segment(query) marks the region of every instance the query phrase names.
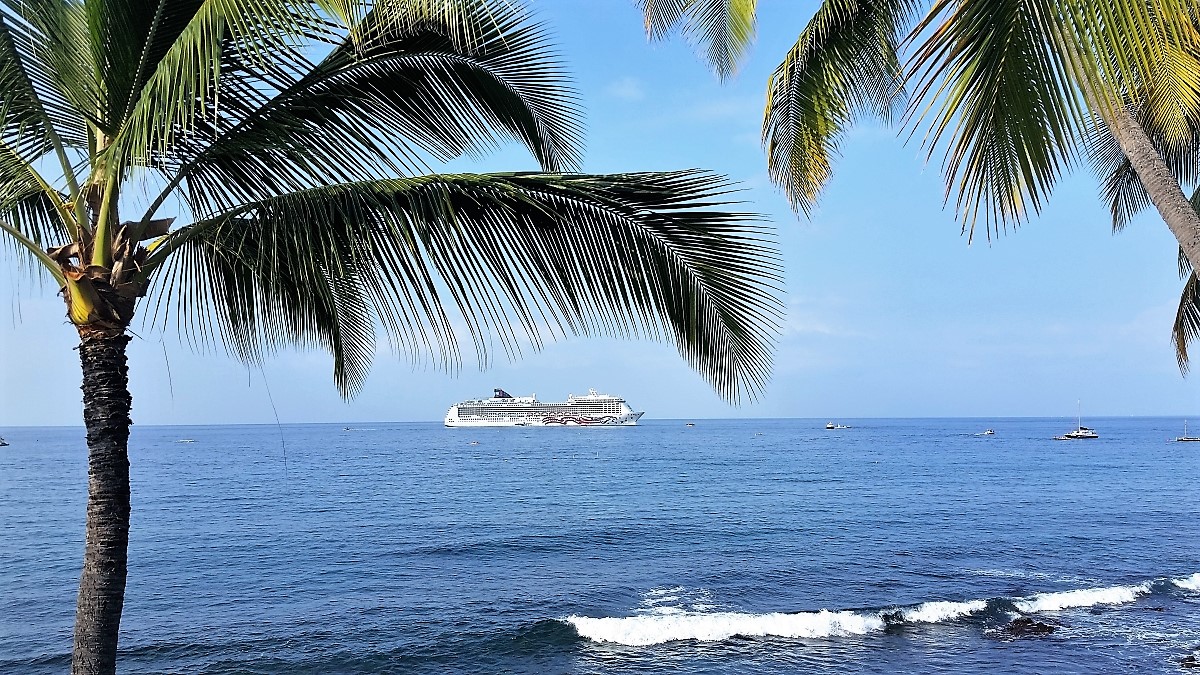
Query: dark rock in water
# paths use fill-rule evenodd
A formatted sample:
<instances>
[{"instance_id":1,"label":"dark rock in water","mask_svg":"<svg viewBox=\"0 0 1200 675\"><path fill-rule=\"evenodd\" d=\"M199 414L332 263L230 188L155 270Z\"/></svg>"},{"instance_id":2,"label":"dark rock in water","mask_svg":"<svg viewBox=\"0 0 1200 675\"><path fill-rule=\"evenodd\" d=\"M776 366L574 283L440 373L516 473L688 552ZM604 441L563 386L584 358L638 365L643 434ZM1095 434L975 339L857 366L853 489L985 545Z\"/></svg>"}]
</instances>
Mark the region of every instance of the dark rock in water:
<instances>
[{"instance_id":1,"label":"dark rock in water","mask_svg":"<svg viewBox=\"0 0 1200 675\"><path fill-rule=\"evenodd\" d=\"M1015 636L1023 636L1044 635L1052 633L1056 630L1055 626L1025 617L1020 617L1010 622L1005 628L1009 633Z\"/></svg>"},{"instance_id":2,"label":"dark rock in water","mask_svg":"<svg viewBox=\"0 0 1200 675\"><path fill-rule=\"evenodd\" d=\"M1200 668L1200 662L1195 655L1189 655L1184 657L1180 661L1180 666L1186 668Z\"/></svg>"}]
</instances>

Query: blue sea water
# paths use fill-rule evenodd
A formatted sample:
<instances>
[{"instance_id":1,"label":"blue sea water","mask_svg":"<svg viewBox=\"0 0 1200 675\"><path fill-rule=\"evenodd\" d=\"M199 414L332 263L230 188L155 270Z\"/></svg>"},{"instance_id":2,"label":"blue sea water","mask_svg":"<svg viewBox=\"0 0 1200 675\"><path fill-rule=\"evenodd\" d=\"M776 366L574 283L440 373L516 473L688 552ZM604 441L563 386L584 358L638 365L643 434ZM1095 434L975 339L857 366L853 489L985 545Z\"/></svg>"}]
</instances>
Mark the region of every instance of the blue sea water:
<instances>
[{"instance_id":1,"label":"blue sea water","mask_svg":"<svg viewBox=\"0 0 1200 675\"><path fill-rule=\"evenodd\" d=\"M1183 431L1178 418L1091 419L1099 440L1056 442L1050 438L1073 427L1073 419L841 419L853 428L826 432L823 420L649 421L632 428L447 429L435 424L135 427L131 443L133 506L128 587L120 644L121 673L962 673L1180 673L1182 658L1200 653L1200 444L1168 442ZM0 673L66 673L83 537L86 471L83 431L75 428L4 429L11 446L0 449ZM1050 635L1018 638L1003 628L1018 615L1055 625Z\"/></svg>"}]
</instances>

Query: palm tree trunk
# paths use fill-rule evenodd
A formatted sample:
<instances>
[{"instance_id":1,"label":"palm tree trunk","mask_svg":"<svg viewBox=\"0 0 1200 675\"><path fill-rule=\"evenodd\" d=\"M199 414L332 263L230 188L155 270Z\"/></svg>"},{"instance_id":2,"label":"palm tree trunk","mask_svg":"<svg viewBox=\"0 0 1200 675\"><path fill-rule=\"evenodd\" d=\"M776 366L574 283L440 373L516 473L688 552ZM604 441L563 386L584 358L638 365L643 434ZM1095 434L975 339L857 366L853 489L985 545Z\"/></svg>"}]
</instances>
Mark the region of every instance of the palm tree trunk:
<instances>
[{"instance_id":1,"label":"palm tree trunk","mask_svg":"<svg viewBox=\"0 0 1200 675\"><path fill-rule=\"evenodd\" d=\"M1180 185L1144 130L1127 108L1113 104L1100 115L1122 149L1148 193L1152 202L1177 240L1194 269L1200 270L1200 220L1200 216L1185 195Z\"/></svg>"},{"instance_id":2,"label":"palm tree trunk","mask_svg":"<svg viewBox=\"0 0 1200 675\"><path fill-rule=\"evenodd\" d=\"M1084 66L1071 41L1067 40L1061 28L1055 34L1055 43L1069 69L1074 73L1084 98L1092 112L1100 118L1118 143L1147 192L1151 201L1175 237L1179 245L1195 270L1200 270L1196 265L1200 263L1200 216L1184 193L1179 183L1143 128L1120 97L1105 92L1094 73Z\"/></svg>"},{"instance_id":3,"label":"palm tree trunk","mask_svg":"<svg viewBox=\"0 0 1200 675\"><path fill-rule=\"evenodd\" d=\"M130 506L129 464L127 452L132 398L128 389L126 349L130 337L108 331L90 331L81 326L80 355L83 373L84 413L89 451L89 470L85 554L78 595L71 675L113 675L116 670L116 653L127 571L127 552Z\"/></svg>"}]
</instances>

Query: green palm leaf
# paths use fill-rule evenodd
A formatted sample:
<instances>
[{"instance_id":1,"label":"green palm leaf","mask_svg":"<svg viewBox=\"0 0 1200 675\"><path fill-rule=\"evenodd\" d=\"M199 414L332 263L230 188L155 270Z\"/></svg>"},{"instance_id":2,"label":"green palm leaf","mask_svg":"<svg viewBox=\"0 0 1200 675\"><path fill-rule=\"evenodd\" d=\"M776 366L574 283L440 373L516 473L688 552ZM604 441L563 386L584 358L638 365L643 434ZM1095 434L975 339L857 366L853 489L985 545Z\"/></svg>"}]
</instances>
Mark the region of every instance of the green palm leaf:
<instances>
[{"instance_id":1,"label":"green palm leaf","mask_svg":"<svg viewBox=\"0 0 1200 675\"><path fill-rule=\"evenodd\" d=\"M7 146L0 144L0 221L14 228L42 249L63 244L70 240L60 210L65 200L45 182L33 167Z\"/></svg>"},{"instance_id":2,"label":"green palm leaf","mask_svg":"<svg viewBox=\"0 0 1200 675\"><path fill-rule=\"evenodd\" d=\"M1196 34L1187 0L1165 0L1152 3L1136 0L964 0L939 0L912 35L924 38L913 56L911 77L917 80L918 96L909 112L914 120L928 119L927 145L932 149L945 141L948 191L957 193L956 205L964 220L964 229L971 232L981 217L990 236L1007 223L1021 221L1040 209L1061 173L1074 162L1077 138L1092 124L1092 116L1126 104L1128 92L1141 88L1150 102L1145 118L1160 127L1165 139L1178 141L1200 107L1185 115L1170 106L1200 99L1196 89L1197 76L1187 70L1195 59ZM1112 202L1128 182L1117 176L1107 189ZM1128 195L1133 201L1117 210L1136 207L1136 196Z\"/></svg>"},{"instance_id":3,"label":"green palm leaf","mask_svg":"<svg viewBox=\"0 0 1200 675\"><path fill-rule=\"evenodd\" d=\"M178 140L202 129L202 123L220 125L226 122L222 105L236 110L242 103L233 91L222 101L221 88L225 69L232 66L230 74L249 71L257 82L271 83L273 77L288 77L309 65L298 47L303 39L320 39L328 34L327 26L310 6L285 0L261 0L250 4L236 0L204 0L200 2L162 3L126 0L97 0L97 12L103 16L124 11L152 11L153 21L148 25L119 16L112 22L127 30L132 45L108 74L114 90L105 102L106 116L102 130L113 136L113 158L120 164L153 164L156 156L169 152ZM115 9L102 5L113 1Z\"/></svg>"},{"instance_id":4,"label":"green palm leaf","mask_svg":"<svg viewBox=\"0 0 1200 675\"><path fill-rule=\"evenodd\" d=\"M869 111L888 119L894 104L902 95L897 48L917 3L905 1L897 2L862 3L851 0L825 0L768 82L766 107L763 124L763 142L767 152L769 172L774 182L784 189L794 209L810 215L821 189L831 175L833 160L845 131L857 117Z\"/></svg>"},{"instance_id":5,"label":"green palm leaf","mask_svg":"<svg viewBox=\"0 0 1200 675\"><path fill-rule=\"evenodd\" d=\"M783 306L778 298L779 262L769 231L748 216L711 211L729 185L705 171L601 176L537 174L443 175L325 187L260 201L177 232L154 251L146 266L173 260L165 275L160 318L181 320L196 339L219 337L241 358L254 361L270 350L293 344L324 347L334 355L337 384L346 395L360 388L376 342L376 324L411 358L430 358L441 367L456 368L460 362L458 330L470 337L481 365L489 359L488 335L495 336L509 356L564 334L666 337L676 342L682 356L730 400L757 393L765 383Z\"/></svg>"},{"instance_id":6,"label":"green palm leaf","mask_svg":"<svg viewBox=\"0 0 1200 675\"><path fill-rule=\"evenodd\" d=\"M639 0L643 13L648 36L652 39L662 39L679 26L685 38L705 51L707 59L714 70L723 79L733 76L754 38L757 0Z\"/></svg>"},{"instance_id":7,"label":"green palm leaf","mask_svg":"<svg viewBox=\"0 0 1200 675\"><path fill-rule=\"evenodd\" d=\"M1190 368L1188 347L1200 336L1200 278L1195 274L1189 271L1181 295L1175 319L1172 326L1172 341L1175 348L1177 362L1181 372L1186 375Z\"/></svg>"},{"instance_id":8,"label":"green palm leaf","mask_svg":"<svg viewBox=\"0 0 1200 675\"><path fill-rule=\"evenodd\" d=\"M913 77L918 81L911 116L938 105L930 121L926 144L931 150L945 139L947 146L945 173L958 194L956 207L964 219L964 230L973 234L978 219L982 216L989 238L1006 223L1026 219L1030 208L1038 210L1064 168L1073 160L1074 147L1073 122L1083 114L1066 78L1068 67L1061 54L1050 47L1059 40L1062 17L1051 0L940 0L914 34L927 30L938 17L945 17L913 55Z\"/></svg>"},{"instance_id":9,"label":"green palm leaf","mask_svg":"<svg viewBox=\"0 0 1200 675\"><path fill-rule=\"evenodd\" d=\"M1181 246L1178 256L1178 268L1180 276L1185 280L1172 329L1172 339L1175 349L1178 365L1182 373L1186 375L1189 370L1189 348L1200 336L1200 278L1196 275L1189 259ZM1200 214L1200 189L1196 189L1190 200L1194 209Z\"/></svg>"},{"instance_id":10,"label":"green palm leaf","mask_svg":"<svg viewBox=\"0 0 1200 675\"><path fill-rule=\"evenodd\" d=\"M579 165L581 138L573 94L551 59L542 29L528 23L522 11L485 12L474 27L475 41L463 44L456 35L461 29L432 22L427 17L370 13L362 25L313 70L268 100L243 107L241 120L229 130L205 129L174 149L183 165L173 169L178 180L186 178L189 200L196 213L213 213L270 195L301 190L330 182L352 182L405 173L423 173L423 154L438 160L479 153L496 145L505 136L522 141L547 170L569 169Z\"/></svg>"},{"instance_id":11,"label":"green palm leaf","mask_svg":"<svg viewBox=\"0 0 1200 675\"><path fill-rule=\"evenodd\" d=\"M70 58L70 47L55 44L54 40L64 36L54 28L72 19L67 6L34 2L16 7L0 3L0 92L0 142L6 146L4 151L32 164L49 152L55 152L64 168L68 166L68 148L86 148L88 138L85 124L72 103L56 67L60 61ZM87 97L75 91L74 99ZM30 20L49 25L45 29ZM38 15L36 9L42 9L47 16Z\"/></svg>"}]
</instances>

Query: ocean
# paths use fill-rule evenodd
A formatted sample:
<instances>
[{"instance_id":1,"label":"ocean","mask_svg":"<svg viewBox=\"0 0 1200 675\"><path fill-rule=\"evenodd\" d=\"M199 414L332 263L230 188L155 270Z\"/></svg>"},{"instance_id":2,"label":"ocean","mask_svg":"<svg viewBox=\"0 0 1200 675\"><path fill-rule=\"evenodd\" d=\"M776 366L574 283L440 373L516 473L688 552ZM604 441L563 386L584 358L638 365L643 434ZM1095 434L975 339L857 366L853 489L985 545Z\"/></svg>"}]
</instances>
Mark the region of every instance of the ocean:
<instances>
[{"instance_id":1,"label":"ocean","mask_svg":"<svg viewBox=\"0 0 1200 675\"><path fill-rule=\"evenodd\" d=\"M134 427L130 445L133 499L128 587L120 641L120 673L415 673L1175 673L1200 650L1200 443L1170 443L1183 429L1178 418L1092 418L1097 440L1057 442L1050 438L1074 428L1074 419L839 419L851 429L826 431L823 420L644 420L640 427L448 429L437 423L167 427ZM12 445L0 449L0 672L35 675L67 672L83 539L86 486L85 438L81 428L9 428L0 430ZM1049 634L1014 634L1007 626L1021 616L1054 628Z\"/></svg>"}]
</instances>

